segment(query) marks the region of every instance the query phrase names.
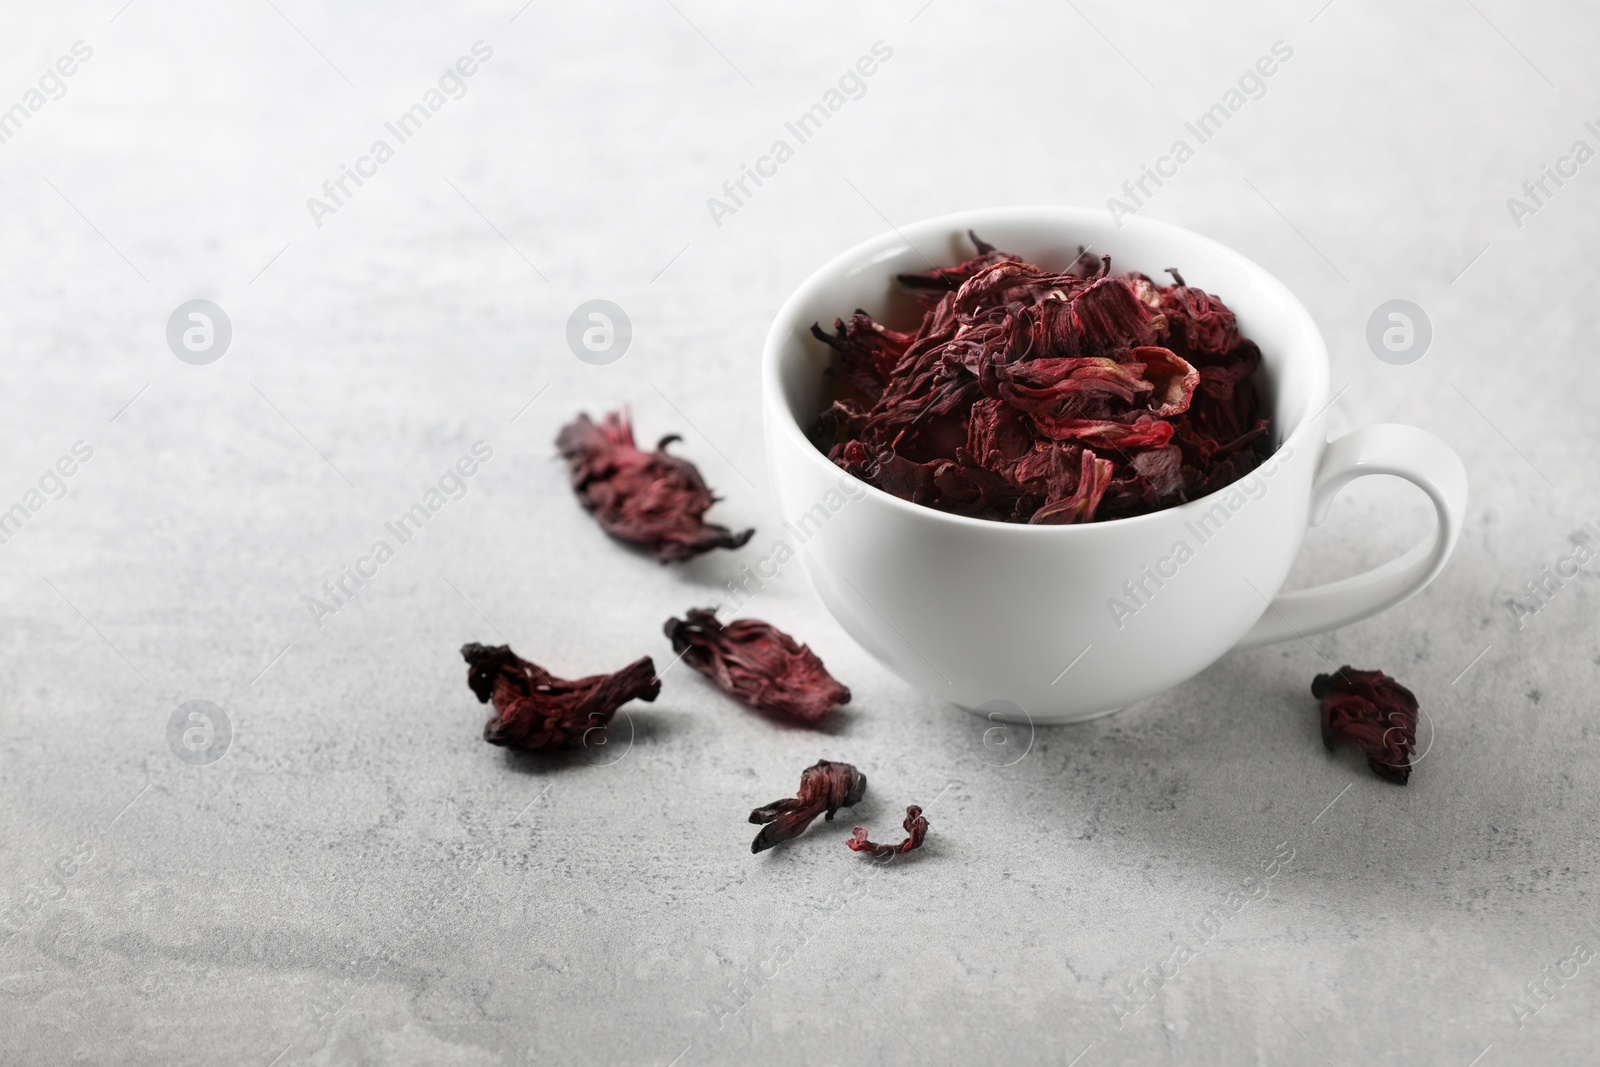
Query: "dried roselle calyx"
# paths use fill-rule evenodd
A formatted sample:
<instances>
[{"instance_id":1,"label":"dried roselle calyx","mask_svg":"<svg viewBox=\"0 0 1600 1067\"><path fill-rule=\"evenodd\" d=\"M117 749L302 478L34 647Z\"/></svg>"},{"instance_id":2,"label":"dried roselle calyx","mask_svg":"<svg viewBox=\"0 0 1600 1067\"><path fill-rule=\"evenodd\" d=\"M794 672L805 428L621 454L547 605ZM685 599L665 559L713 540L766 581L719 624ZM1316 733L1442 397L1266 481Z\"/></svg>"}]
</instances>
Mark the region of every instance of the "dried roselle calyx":
<instances>
[{"instance_id":1,"label":"dried roselle calyx","mask_svg":"<svg viewBox=\"0 0 1600 1067\"><path fill-rule=\"evenodd\" d=\"M1369 768L1381 777L1398 785L1405 785L1410 777L1419 713L1418 701L1411 692L1381 671L1361 671L1345 665L1332 675L1317 675L1312 682L1312 693L1320 702L1322 738L1326 748L1332 752L1336 740L1343 739L1355 744L1367 757Z\"/></svg>"},{"instance_id":2,"label":"dried roselle calyx","mask_svg":"<svg viewBox=\"0 0 1600 1067\"><path fill-rule=\"evenodd\" d=\"M1167 268L1176 285L1162 289L1159 307L1166 317L1171 335L1177 343L1193 356L1225 357L1239 342L1236 316L1217 297L1200 289L1187 286L1177 268Z\"/></svg>"},{"instance_id":3,"label":"dried roselle calyx","mask_svg":"<svg viewBox=\"0 0 1600 1067\"><path fill-rule=\"evenodd\" d=\"M1098 458L1092 450L1084 449L1081 454L1081 463L1078 481L1069 495L1050 499L1028 519L1030 524L1046 524L1063 525L1091 521L1103 496L1109 487L1114 464L1109 461Z\"/></svg>"},{"instance_id":4,"label":"dried roselle calyx","mask_svg":"<svg viewBox=\"0 0 1600 1067\"><path fill-rule=\"evenodd\" d=\"M484 725L485 742L525 751L542 752L578 748L590 731L605 728L617 709L634 698L653 702L661 689L651 659L647 656L614 673L571 680L557 678L543 668L514 654L508 646L463 645L461 652L469 667L468 684L481 703L491 702L496 714Z\"/></svg>"},{"instance_id":5,"label":"dried roselle calyx","mask_svg":"<svg viewBox=\"0 0 1600 1067\"><path fill-rule=\"evenodd\" d=\"M1214 455L1232 450L1225 443L1241 436L1255 426L1266 427L1267 419L1259 413L1260 406L1252 376L1261 363L1261 352L1253 342L1242 340L1230 352L1226 361L1199 367L1200 379L1184 422L1194 436L1212 441Z\"/></svg>"},{"instance_id":6,"label":"dried roselle calyx","mask_svg":"<svg viewBox=\"0 0 1600 1067\"><path fill-rule=\"evenodd\" d=\"M1125 278L1105 276L1094 280L1069 301L1075 336L1076 352L1060 354L1091 355L1107 355L1123 349L1153 345L1156 337L1156 317L1148 306L1140 302Z\"/></svg>"},{"instance_id":7,"label":"dried roselle calyx","mask_svg":"<svg viewBox=\"0 0 1600 1067\"><path fill-rule=\"evenodd\" d=\"M1139 451L1110 484L1103 498L1100 512L1105 518L1149 512L1181 500L1185 484L1182 465L1182 450L1175 446Z\"/></svg>"},{"instance_id":8,"label":"dried roselle calyx","mask_svg":"<svg viewBox=\"0 0 1600 1067\"><path fill-rule=\"evenodd\" d=\"M869 832L866 827L854 826L851 838L845 843L852 851L869 853L878 858L888 858L898 854L905 854L921 846L929 828L928 820L922 815L922 809L916 805L907 806L903 827L910 836L898 845L876 844L867 839Z\"/></svg>"},{"instance_id":9,"label":"dried roselle calyx","mask_svg":"<svg viewBox=\"0 0 1600 1067\"><path fill-rule=\"evenodd\" d=\"M913 503L973 517L1025 523L1076 523L1131 516L1184 503L1237 480L1265 459L1269 424L1252 379L1262 360L1259 348L1238 333L1236 318L1221 300L1173 274L1175 285L1163 286L1143 274L1112 275L1109 257L1081 253L1068 271L1049 271L997 250L969 233L979 254L961 264L899 277L903 288L928 306L914 332L896 332L859 310L830 335L817 326L813 332L839 354L829 373L847 390L817 417L809 437L834 463L861 480Z\"/></svg>"},{"instance_id":10,"label":"dried roselle calyx","mask_svg":"<svg viewBox=\"0 0 1600 1067\"><path fill-rule=\"evenodd\" d=\"M839 360L828 373L859 393L869 402L877 402L895 367L914 339L914 334L895 331L875 322L866 312L858 309L848 322L835 319L835 333L829 334L816 324L812 328L813 335L834 349L839 354Z\"/></svg>"},{"instance_id":11,"label":"dried roselle calyx","mask_svg":"<svg viewBox=\"0 0 1600 1067\"><path fill-rule=\"evenodd\" d=\"M753 810L748 818L751 823L765 824L752 843L751 853L759 853L800 835L819 814L830 822L839 808L853 806L863 798L867 785L866 776L850 764L820 760L803 772L797 797L778 800Z\"/></svg>"},{"instance_id":12,"label":"dried roselle calyx","mask_svg":"<svg viewBox=\"0 0 1600 1067\"><path fill-rule=\"evenodd\" d=\"M969 231L968 235L978 252L977 256L953 267L937 268L925 273L908 273L899 275L900 284L909 294L927 301L937 303L944 293L953 293L972 277L995 264L1007 262L1021 262L1019 257L999 251Z\"/></svg>"},{"instance_id":13,"label":"dried roselle calyx","mask_svg":"<svg viewBox=\"0 0 1600 1067\"><path fill-rule=\"evenodd\" d=\"M714 682L720 688L751 707L789 717L811 726L819 725L835 705L849 703L851 692L829 674L819 657L789 635L758 619L740 619L723 626L716 618L714 609L690 609L685 619L670 618L663 629L684 662Z\"/></svg>"},{"instance_id":14,"label":"dried roselle calyx","mask_svg":"<svg viewBox=\"0 0 1600 1067\"><path fill-rule=\"evenodd\" d=\"M859 444L855 439L859 436L866 420L867 413L855 400L841 399L835 401L818 419L807 433L814 446L828 454L836 445L841 447L849 443Z\"/></svg>"},{"instance_id":15,"label":"dried roselle calyx","mask_svg":"<svg viewBox=\"0 0 1600 1067\"><path fill-rule=\"evenodd\" d=\"M585 508L595 515L603 529L613 537L650 548L659 562L680 562L716 548L739 548L754 534L753 528L738 533L703 521L703 516L716 501L693 462L666 453L666 446L679 439L677 435L663 436L654 452L644 452L636 447L626 410L606 414L597 425L585 413L561 429L555 444L569 465L572 488Z\"/></svg>"}]
</instances>

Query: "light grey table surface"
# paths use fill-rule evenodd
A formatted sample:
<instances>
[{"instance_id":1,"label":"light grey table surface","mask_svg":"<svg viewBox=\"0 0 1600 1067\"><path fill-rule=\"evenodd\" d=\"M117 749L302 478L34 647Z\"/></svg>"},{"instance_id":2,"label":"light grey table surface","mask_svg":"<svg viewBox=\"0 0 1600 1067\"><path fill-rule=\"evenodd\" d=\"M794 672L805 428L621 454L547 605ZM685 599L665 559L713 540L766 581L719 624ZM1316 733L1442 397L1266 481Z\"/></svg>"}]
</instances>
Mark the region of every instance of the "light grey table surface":
<instances>
[{"instance_id":1,"label":"light grey table surface","mask_svg":"<svg viewBox=\"0 0 1600 1067\"><path fill-rule=\"evenodd\" d=\"M1506 201L1600 127L1592 5L1314 0L1278 5L931 3L760 5L664 0L578 11L546 0L427 4L78 0L0 12L0 107L24 104L0 158L0 509L20 503L76 441L93 453L0 549L0 1063L871 1064L1593 1063L1600 1045L1594 711L1600 660L1593 567L1518 626L1509 603L1600 509L1595 482L1600 161L1589 161L1518 219ZM660 627L760 555L779 521L761 454L757 353L777 304L820 262L889 226L969 206L1106 202L1280 40L1294 55L1139 211L1216 236L1278 273L1312 310L1333 351L1336 428L1404 420L1447 438L1472 473L1471 514L1453 562L1428 591L1380 617L1316 639L1228 656L1183 687L1090 725L1037 730L1024 759L997 767L977 719L915 693L851 643L791 567L750 610L807 640L856 694L826 734L774 728L679 666L604 759L534 766L484 744L458 646L501 641L569 677L670 654ZM551 441L562 421L624 403L645 440L673 431L724 498L713 516L762 531L747 549L665 569L608 541L573 501ZM752 858L745 815L820 756L856 762L873 782L857 820L890 834L903 803L925 804L933 828L922 854L876 873L829 831ZM1403 790L1321 747L1310 677L1341 662L1391 671L1420 694L1426 755ZM1428 529L1428 508L1414 489L1361 483L1308 538L1292 582L1326 581L1393 556ZM346 606L316 621L307 602L480 439L494 457ZM308 204L481 39L493 56L335 211L314 221ZM706 206L880 40L893 56L731 216ZM621 362L587 366L563 340L568 313L592 297L622 305L635 333ZM1435 336L1421 361L1391 367L1367 350L1367 316L1392 297L1422 305ZM225 308L234 336L219 362L180 363L163 335L173 308L199 297ZM193 699L224 707L233 735L220 761L192 767L169 749L168 720ZM1207 941L1194 930L1267 860L1293 854ZM52 100L26 95L77 40L93 51ZM1122 1017L1113 998L1165 968L1148 1007Z\"/></svg>"}]
</instances>

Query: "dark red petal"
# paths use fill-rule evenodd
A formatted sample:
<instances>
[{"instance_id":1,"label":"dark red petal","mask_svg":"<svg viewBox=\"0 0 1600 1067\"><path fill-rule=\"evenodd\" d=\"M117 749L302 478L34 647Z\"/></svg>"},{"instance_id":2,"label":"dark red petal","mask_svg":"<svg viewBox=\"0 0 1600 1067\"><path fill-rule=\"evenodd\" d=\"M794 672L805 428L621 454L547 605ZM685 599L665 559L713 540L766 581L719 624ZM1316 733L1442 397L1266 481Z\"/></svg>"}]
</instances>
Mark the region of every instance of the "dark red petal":
<instances>
[{"instance_id":1,"label":"dark red petal","mask_svg":"<svg viewBox=\"0 0 1600 1067\"><path fill-rule=\"evenodd\" d=\"M1186 353L1200 358L1225 355L1237 345L1240 339L1235 315L1220 299L1200 289L1185 286L1176 270L1168 270L1179 284L1160 290L1160 308L1167 320L1170 338Z\"/></svg>"},{"instance_id":2,"label":"dark red petal","mask_svg":"<svg viewBox=\"0 0 1600 1067\"><path fill-rule=\"evenodd\" d=\"M1202 381L1202 372L1166 348L1154 346L1144 346L1130 350L1129 357L1143 366L1143 379L1152 385L1152 394L1148 405L1153 414L1163 417L1178 415L1188 410L1193 394Z\"/></svg>"},{"instance_id":3,"label":"dark red petal","mask_svg":"<svg viewBox=\"0 0 1600 1067\"><path fill-rule=\"evenodd\" d=\"M1077 484L1070 495L1048 500L1029 520L1030 524L1045 524L1062 525L1093 521L1101 500L1110 485L1114 465L1110 461L1098 458L1092 450L1083 449L1080 460L1080 471Z\"/></svg>"},{"instance_id":4,"label":"dark red petal","mask_svg":"<svg viewBox=\"0 0 1600 1067\"><path fill-rule=\"evenodd\" d=\"M1312 694L1319 700L1323 741L1329 751L1340 738L1353 743L1367 756L1369 767L1381 777L1402 786L1408 781L1415 749L1419 710L1415 695L1381 671L1359 671L1345 665L1332 675L1317 675L1312 682Z\"/></svg>"},{"instance_id":5,"label":"dark red petal","mask_svg":"<svg viewBox=\"0 0 1600 1067\"><path fill-rule=\"evenodd\" d=\"M839 353L839 361L829 368L828 373L860 393L869 402L876 402L890 378L892 372L915 338L914 334L891 330L875 321L864 311L858 309L848 322L835 319L835 333L830 335L817 324L812 325L812 334Z\"/></svg>"},{"instance_id":6,"label":"dark red petal","mask_svg":"<svg viewBox=\"0 0 1600 1067\"><path fill-rule=\"evenodd\" d=\"M1032 452L1033 444L1016 408L997 399L986 398L976 402L971 409L966 450L978 463L992 471L1015 462Z\"/></svg>"},{"instance_id":7,"label":"dark red petal","mask_svg":"<svg viewBox=\"0 0 1600 1067\"><path fill-rule=\"evenodd\" d=\"M1122 412L1141 405L1155 388L1142 377L1143 365L1126 365L1107 357L1077 357L1073 358L1041 358L996 369L997 390L999 397L1020 410L1037 418L1077 417L1088 413L1086 401L1102 400L1120 402Z\"/></svg>"},{"instance_id":8,"label":"dark red petal","mask_svg":"<svg viewBox=\"0 0 1600 1067\"><path fill-rule=\"evenodd\" d=\"M649 547L660 562L679 562L717 548L740 548L755 532L753 528L738 533L702 520L716 499L692 462L666 453L666 446L678 438L664 436L654 453L636 448L626 410L606 414L598 425L582 414L558 433L556 445L569 464L571 484L581 503L612 537Z\"/></svg>"},{"instance_id":9,"label":"dark red petal","mask_svg":"<svg viewBox=\"0 0 1600 1067\"><path fill-rule=\"evenodd\" d=\"M485 724L484 739L493 744L529 751L550 751L580 747L587 732L606 727L617 709L634 698L653 702L661 688L651 660L647 655L617 672L572 680L557 678L541 667L514 654L509 647L469 643L460 650L469 667L468 685L481 702L492 702L496 714Z\"/></svg>"},{"instance_id":10,"label":"dark red petal","mask_svg":"<svg viewBox=\"0 0 1600 1067\"><path fill-rule=\"evenodd\" d=\"M1149 307L1139 300L1125 279L1109 276L1096 280L1072 301L1073 317L1079 325L1084 355L1103 355L1121 349L1152 345L1156 338L1155 316Z\"/></svg>"},{"instance_id":11,"label":"dark red petal","mask_svg":"<svg viewBox=\"0 0 1600 1067\"><path fill-rule=\"evenodd\" d=\"M1043 436L1055 441L1076 441L1092 447L1126 450L1145 447L1163 448L1173 439L1174 425L1143 413L1128 423L1114 419L1068 418L1057 419L1035 416L1034 421Z\"/></svg>"},{"instance_id":12,"label":"dark red petal","mask_svg":"<svg viewBox=\"0 0 1600 1067\"><path fill-rule=\"evenodd\" d=\"M903 827L910 836L898 845L876 844L868 840L869 830L865 827L855 825L850 839L846 841L847 847L856 852L868 852L879 858L886 858L899 854L905 854L921 846L929 828L928 821L922 814L922 809L916 805L907 806Z\"/></svg>"},{"instance_id":13,"label":"dark red petal","mask_svg":"<svg viewBox=\"0 0 1600 1067\"><path fill-rule=\"evenodd\" d=\"M851 764L822 760L803 771L797 797L778 800L753 810L748 818L751 823L765 824L752 843L751 853L759 853L800 835L820 813L829 822L840 807L852 807L863 798L867 785L867 777Z\"/></svg>"},{"instance_id":14,"label":"dark red petal","mask_svg":"<svg viewBox=\"0 0 1600 1067\"><path fill-rule=\"evenodd\" d=\"M715 618L715 609L689 609L686 619L669 618L664 628L674 650L689 665L731 695L750 706L793 718L807 725L818 726L834 706L850 701L850 691L830 675L818 656L789 635L763 621L741 618L724 626Z\"/></svg>"},{"instance_id":15,"label":"dark red petal","mask_svg":"<svg viewBox=\"0 0 1600 1067\"><path fill-rule=\"evenodd\" d=\"M954 267L936 268L926 273L906 273L899 275L898 281L909 294L936 303L947 293L953 293L972 277L995 264L1010 261L1020 262L1019 257L999 251L969 231L968 235L978 251L978 255Z\"/></svg>"},{"instance_id":16,"label":"dark red petal","mask_svg":"<svg viewBox=\"0 0 1600 1067\"><path fill-rule=\"evenodd\" d=\"M1164 447L1141 452L1133 457L1128 465L1129 469L1147 481L1158 499L1168 499L1181 492L1183 485L1181 470L1181 450L1175 447Z\"/></svg>"}]
</instances>

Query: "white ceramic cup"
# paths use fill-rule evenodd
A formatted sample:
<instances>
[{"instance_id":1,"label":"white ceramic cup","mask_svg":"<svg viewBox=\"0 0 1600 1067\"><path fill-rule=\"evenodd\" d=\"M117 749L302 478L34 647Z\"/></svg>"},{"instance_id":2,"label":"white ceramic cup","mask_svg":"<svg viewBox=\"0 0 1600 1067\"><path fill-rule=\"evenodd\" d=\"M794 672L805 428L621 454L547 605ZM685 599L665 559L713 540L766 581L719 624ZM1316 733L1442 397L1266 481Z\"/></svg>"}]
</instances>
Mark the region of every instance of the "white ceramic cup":
<instances>
[{"instance_id":1,"label":"white ceramic cup","mask_svg":"<svg viewBox=\"0 0 1600 1067\"><path fill-rule=\"evenodd\" d=\"M764 352L763 401L768 461L788 532L823 603L852 637L894 672L924 692L997 719L1057 724L1094 717L1169 688L1201 671L1229 651L1315 634L1371 616L1418 592L1440 571L1457 541L1467 502L1466 472L1456 454L1434 435L1410 426L1383 423L1326 439L1330 368L1325 344L1308 312L1280 281L1235 251L1179 227L1132 217L1116 227L1102 210L1060 207L1016 207L963 212L907 226L860 244L817 271L785 302L770 331ZM1234 309L1242 334L1258 343L1265 357L1256 381L1272 421L1273 456L1244 480L1199 500L1141 516L1071 526L1032 526L964 517L913 504L848 477L811 444L804 431L826 405L823 372L833 353L809 332L861 307L890 325L905 329L918 321L919 309L899 291L895 275L956 263L974 254L967 231L1045 268L1065 269L1083 246L1111 255L1113 272L1137 270L1159 279L1170 265ZM1279 593L1309 524L1321 522L1342 486L1369 473L1400 476L1426 491L1437 511L1432 535L1399 558L1364 573L1313 589Z\"/></svg>"}]
</instances>

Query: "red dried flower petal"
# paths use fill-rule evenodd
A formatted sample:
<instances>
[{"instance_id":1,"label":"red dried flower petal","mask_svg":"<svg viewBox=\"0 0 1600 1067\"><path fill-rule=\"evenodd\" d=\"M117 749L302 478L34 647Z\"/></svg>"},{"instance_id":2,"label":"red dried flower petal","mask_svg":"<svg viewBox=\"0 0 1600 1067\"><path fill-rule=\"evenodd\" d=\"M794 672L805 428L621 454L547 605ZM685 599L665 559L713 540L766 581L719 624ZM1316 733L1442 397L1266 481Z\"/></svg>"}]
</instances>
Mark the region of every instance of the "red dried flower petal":
<instances>
[{"instance_id":1,"label":"red dried flower petal","mask_svg":"<svg viewBox=\"0 0 1600 1067\"><path fill-rule=\"evenodd\" d=\"M496 714L484 726L484 739L490 743L527 751L549 751L579 747L589 731L604 728L620 706L634 699L654 701L661 688L651 660L647 655L615 673L570 680L555 677L538 665L518 657L509 647L469 643L460 650L469 667L468 685L482 703L492 701Z\"/></svg>"},{"instance_id":2,"label":"red dried flower petal","mask_svg":"<svg viewBox=\"0 0 1600 1067\"><path fill-rule=\"evenodd\" d=\"M1145 447L1164 447L1172 440L1175 429L1173 423L1141 414L1128 423L1110 419L1072 418L1057 420L1033 419L1042 436L1056 441L1074 441L1105 449L1119 449L1125 451Z\"/></svg>"},{"instance_id":3,"label":"red dried flower petal","mask_svg":"<svg viewBox=\"0 0 1600 1067\"><path fill-rule=\"evenodd\" d=\"M664 628L675 650L687 664L714 682L718 687L751 707L795 718L809 726L819 725L835 705L849 703L851 692L830 675L820 659L809 648L768 623L753 619L738 619L724 626L717 620L713 609L689 609L686 619L669 618Z\"/></svg>"},{"instance_id":4,"label":"red dried flower petal","mask_svg":"<svg viewBox=\"0 0 1600 1067\"><path fill-rule=\"evenodd\" d=\"M1151 384L1153 394L1148 402L1150 410L1156 415L1165 417L1181 414L1189 409L1193 394L1202 381L1203 373L1168 349L1156 346L1142 346L1130 349L1129 358L1139 367L1145 381Z\"/></svg>"},{"instance_id":5,"label":"red dried flower petal","mask_svg":"<svg viewBox=\"0 0 1600 1067\"><path fill-rule=\"evenodd\" d=\"M1132 458L1128 467L1137 475L1147 480L1159 498L1166 498L1180 491L1182 487L1181 462L1181 449L1174 447L1167 447L1142 452Z\"/></svg>"},{"instance_id":6,"label":"red dried flower petal","mask_svg":"<svg viewBox=\"0 0 1600 1067\"><path fill-rule=\"evenodd\" d=\"M555 444L569 464L572 487L586 509L593 513L605 531L616 538L649 547L661 563L682 561L717 548L738 548L751 539L753 528L737 533L718 525L705 523L702 517L716 501L693 462L667 454L665 446L679 439L677 435L662 437L655 452L646 453L636 448L626 409L605 415L597 425L585 413L561 429Z\"/></svg>"},{"instance_id":7,"label":"red dried flower petal","mask_svg":"<svg viewBox=\"0 0 1600 1067\"><path fill-rule=\"evenodd\" d=\"M839 361L828 369L828 373L860 393L869 402L876 402L890 378L893 370L915 338L914 334L891 330L873 320L865 311L858 309L848 322L835 319L835 333L831 335L814 323L812 334L839 353Z\"/></svg>"},{"instance_id":8,"label":"red dried flower petal","mask_svg":"<svg viewBox=\"0 0 1600 1067\"><path fill-rule=\"evenodd\" d=\"M921 846L929 828L928 820L922 815L922 809L916 805L907 806L903 827L910 836L898 845L876 844L867 839L869 832L866 827L854 826L851 838L846 843L847 847L856 852L869 852L876 857L885 858L907 853Z\"/></svg>"},{"instance_id":9,"label":"red dried flower petal","mask_svg":"<svg viewBox=\"0 0 1600 1067\"><path fill-rule=\"evenodd\" d=\"M995 368L998 397L1038 421L1060 413L1082 415L1097 400L1119 401L1124 405L1142 404L1154 392L1154 385L1143 378L1144 365L1124 364L1107 357L1076 357L1072 358L1040 358ZM1101 412L1109 409L1096 406L1093 410Z\"/></svg>"},{"instance_id":10,"label":"red dried flower petal","mask_svg":"<svg viewBox=\"0 0 1600 1067\"><path fill-rule=\"evenodd\" d=\"M1033 450L1033 442L1017 408L1000 400L985 398L973 404L970 416L967 450L980 464L991 470L1020 461Z\"/></svg>"},{"instance_id":11,"label":"red dried flower petal","mask_svg":"<svg viewBox=\"0 0 1600 1067\"><path fill-rule=\"evenodd\" d=\"M1163 288L1144 275L1111 276L1109 258L1082 254L1067 272L1051 272L1001 252L971 236L980 254L964 263L900 279L909 291L932 302L915 334L893 333L859 312L831 336L815 326L814 332L840 353L832 374L852 389L818 418L810 433L818 448L849 473L905 500L961 514L1019 522L1084 522L1140 514L1196 498L1229 484L1259 465L1269 424L1251 379L1261 362L1258 348L1238 335L1235 317L1216 297L1182 283Z\"/></svg>"},{"instance_id":12,"label":"red dried flower petal","mask_svg":"<svg viewBox=\"0 0 1600 1067\"><path fill-rule=\"evenodd\" d=\"M1082 355L1105 354L1121 349L1154 345L1156 338L1157 317L1137 297L1124 278L1106 276L1093 282L1071 301L1072 318L1077 323Z\"/></svg>"},{"instance_id":13,"label":"red dried flower petal","mask_svg":"<svg viewBox=\"0 0 1600 1067\"><path fill-rule=\"evenodd\" d=\"M936 303L947 293L956 291L974 275L995 264L1003 262L1020 262L1020 257L998 251L969 231L968 235L979 253L976 257L953 267L937 268L925 273L907 273L899 275L898 279L904 289L912 295Z\"/></svg>"},{"instance_id":14,"label":"red dried flower petal","mask_svg":"<svg viewBox=\"0 0 1600 1067\"><path fill-rule=\"evenodd\" d=\"M1199 367L1200 383L1192 399L1186 421L1196 435L1220 444L1238 438L1263 421L1259 411L1259 402L1251 377L1260 365L1261 353L1255 343L1245 340L1228 353L1227 361Z\"/></svg>"},{"instance_id":15,"label":"red dried flower petal","mask_svg":"<svg viewBox=\"0 0 1600 1067\"><path fill-rule=\"evenodd\" d=\"M853 807L863 798L867 785L866 776L850 764L820 760L804 771L796 797L777 800L752 811L749 817L750 823L765 824L752 843L751 853L758 853L800 835L820 813L829 822L840 807Z\"/></svg>"},{"instance_id":16,"label":"red dried flower petal","mask_svg":"<svg viewBox=\"0 0 1600 1067\"><path fill-rule=\"evenodd\" d=\"M1046 504L1037 510L1029 520L1029 524L1072 524L1092 521L1101 499L1109 487L1114 467L1110 461L1098 458L1092 450L1084 449L1081 455L1078 483L1069 496L1047 500Z\"/></svg>"},{"instance_id":17,"label":"red dried flower petal","mask_svg":"<svg viewBox=\"0 0 1600 1067\"><path fill-rule=\"evenodd\" d=\"M1177 269L1168 268L1177 285L1160 290L1160 309L1166 317L1171 335L1186 351L1195 356L1226 356L1239 342L1236 317L1217 297L1200 289L1186 286Z\"/></svg>"},{"instance_id":18,"label":"red dried flower petal","mask_svg":"<svg viewBox=\"0 0 1600 1067\"><path fill-rule=\"evenodd\" d=\"M1312 693L1320 702L1322 735L1325 746L1331 751L1337 738L1354 743L1367 757L1369 767L1382 778L1400 785L1406 784L1410 775L1418 721L1418 702L1411 692L1381 671L1360 671L1344 665L1334 675L1317 675L1312 682Z\"/></svg>"}]
</instances>

